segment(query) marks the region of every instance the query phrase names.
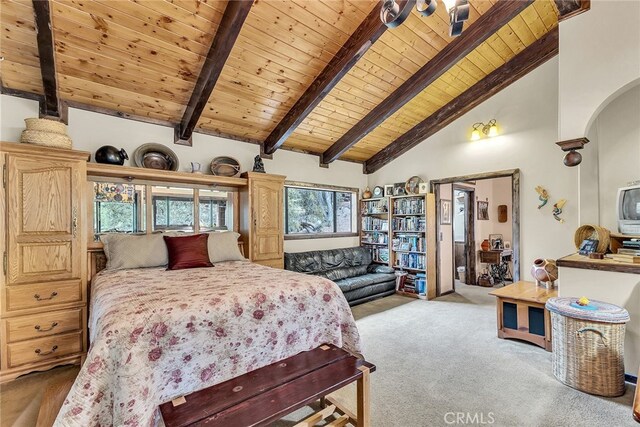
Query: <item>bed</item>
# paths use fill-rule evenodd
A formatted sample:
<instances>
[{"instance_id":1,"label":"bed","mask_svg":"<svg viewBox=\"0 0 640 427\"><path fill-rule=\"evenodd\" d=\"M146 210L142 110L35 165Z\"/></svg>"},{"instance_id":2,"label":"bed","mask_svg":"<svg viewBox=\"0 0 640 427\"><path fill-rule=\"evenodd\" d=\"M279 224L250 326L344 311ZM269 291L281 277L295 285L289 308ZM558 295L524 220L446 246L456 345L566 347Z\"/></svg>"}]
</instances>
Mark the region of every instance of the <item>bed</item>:
<instances>
[{"instance_id":1,"label":"bed","mask_svg":"<svg viewBox=\"0 0 640 427\"><path fill-rule=\"evenodd\" d=\"M89 324L91 346L86 360L54 424L60 426L145 426L162 424L157 409L159 404L224 381L326 343L330 343L356 354L362 353L359 335L349 306L337 285L326 279L265 267L244 261L218 262L215 267L168 271L163 267L100 271L93 280Z\"/></svg>"}]
</instances>

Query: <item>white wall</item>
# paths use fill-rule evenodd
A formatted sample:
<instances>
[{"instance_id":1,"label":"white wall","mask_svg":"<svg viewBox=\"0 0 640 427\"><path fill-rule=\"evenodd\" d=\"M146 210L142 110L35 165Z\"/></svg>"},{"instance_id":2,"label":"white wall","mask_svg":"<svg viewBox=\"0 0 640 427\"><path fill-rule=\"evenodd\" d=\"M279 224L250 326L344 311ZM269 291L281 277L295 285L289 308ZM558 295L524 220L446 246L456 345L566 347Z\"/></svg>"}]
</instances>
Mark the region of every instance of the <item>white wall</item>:
<instances>
[{"instance_id":1,"label":"white wall","mask_svg":"<svg viewBox=\"0 0 640 427\"><path fill-rule=\"evenodd\" d=\"M635 86L615 99L603 109L594 121L589 133L591 142L585 146L590 150L583 154L583 158L592 156L596 161L583 162L580 166L581 170L581 190L589 195L588 183L582 180L596 180L597 198L592 195L583 199L581 194L581 202L585 212L592 212L590 217L598 219L596 223L616 233L618 229L616 214L617 189L626 185L632 181L640 180L640 86Z\"/></svg>"},{"instance_id":2,"label":"white wall","mask_svg":"<svg viewBox=\"0 0 640 427\"><path fill-rule=\"evenodd\" d=\"M613 96L631 85L640 83L640 2L636 0L592 0L590 11L564 21L560 23L559 103L560 109L559 140L578 138L586 136L591 121Z\"/></svg>"},{"instance_id":3,"label":"white wall","mask_svg":"<svg viewBox=\"0 0 640 427\"><path fill-rule=\"evenodd\" d=\"M173 129L169 128L76 109L69 109L69 125L68 132L73 141L74 149L87 151L94 153L101 145L113 145L119 148L125 148L131 158L137 146L151 142L167 144L179 157L181 170L190 170L189 162L200 162L205 170L213 158L222 155L232 156L240 162L243 170L251 170L254 157L260 152L257 145L194 133L192 147L173 144ZM286 175L288 180L359 188L363 190L366 185L366 176L362 174L362 165L354 163L339 161L332 163L328 169L319 167L318 157L279 149L272 160L264 160L267 173ZM24 126L23 118L38 117L38 102L4 95L0 95L0 139L4 141L18 141ZM316 239L285 241L285 251L289 252L355 246L360 245L357 237Z\"/></svg>"},{"instance_id":4,"label":"white wall","mask_svg":"<svg viewBox=\"0 0 640 427\"><path fill-rule=\"evenodd\" d=\"M529 267L536 258L558 258L574 252L573 235L578 225L578 169L565 167L562 162L563 154L554 143L557 141L558 105L557 99L558 83L558 62L557 58L543 65L457 120L369 177L369 187L401 181L416 174L426 179L435 179L516 168L521 170L521 198L520 202L521 244L521 279L530 280ZM500 133L498 137L471 142L469 138L472 124L479 121L487 121L493 118L497 118ZM548 189L552 199L545 209L537 210L538 196L534 189L539 184ZM563 215L565 223L557 222L551 215L552 204L560 198L568 199Z\"/></svg>"}]
</instances>

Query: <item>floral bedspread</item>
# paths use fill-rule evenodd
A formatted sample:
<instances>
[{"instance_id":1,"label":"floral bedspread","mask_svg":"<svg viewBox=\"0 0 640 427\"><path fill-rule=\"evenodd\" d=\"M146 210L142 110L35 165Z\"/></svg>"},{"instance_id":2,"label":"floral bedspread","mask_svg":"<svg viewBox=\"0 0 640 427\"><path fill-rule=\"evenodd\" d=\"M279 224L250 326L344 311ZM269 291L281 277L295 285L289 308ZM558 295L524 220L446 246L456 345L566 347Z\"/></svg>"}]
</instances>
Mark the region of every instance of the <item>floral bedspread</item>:
<instances>
[{"instance_id":1,"label":"floral bedspread","mask_svg":"<svg viewBox=\"0 0 640 427\"><path fill-rule=\"evenodd\" d=\"M94 280L92 287L91 316L89 320L91 346L87 358L56 420L55 426L148 426L161 423L158 408L159 404L224 381L326 343L330 343L354 353L361 353L360 339L350 308L337 285L326 279L266 267L242 261L217 263L215 267L172 271L156 268L100 272Z\"/></svg>"}]
</instances>

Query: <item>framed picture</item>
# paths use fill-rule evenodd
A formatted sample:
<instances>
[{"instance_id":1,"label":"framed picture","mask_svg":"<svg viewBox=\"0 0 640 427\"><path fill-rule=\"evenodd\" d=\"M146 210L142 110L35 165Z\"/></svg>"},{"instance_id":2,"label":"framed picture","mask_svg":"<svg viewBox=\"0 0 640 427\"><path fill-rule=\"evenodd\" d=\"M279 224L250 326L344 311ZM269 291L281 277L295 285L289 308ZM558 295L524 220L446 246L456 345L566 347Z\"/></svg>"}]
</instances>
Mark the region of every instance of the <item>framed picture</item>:
<instances>
[{"instance_id":1,"label":"framed picture","mask_svg":"<svg viewBox=\"0 0 640 427\"><path fill-rule=\"evenodd\" d=\"M402 183L397 183L393 184L393 195L396 196L401 196L406 195L405 187L405 183L404 182Z\"/></svg>"},{"instance_id":2,"label":"framed picture","mask_svg":"<svg viewBox=\"0 0 640 427\"><path fill-rule=\"evenodd\" d=\"M440 224L443 225L450 225L452 220L451 211L451 200L440 199Z\"/></svg>"},{"instance_id":3,"label":"framed picture","mask_svg":"<svg viewBox=\"0 0 640 427\"><path fill-rule=\"evenodd\" d=\"M509 241L504 241L504 249L511 249L511 242Z\"/></svg>"},{"instance_id":4,"label":"framed picture","mask_svg":"<svg viewBox=\"0 0 640 427\"><path fill-rule=\"evenodd\" d=\"M599 240L591 239L586 239L582 241L582 242L579 249L579 254L587 256L588 254L596 252L599 242Z\"/></svg>"},{"instance_id":5,"label":"framed picture","mask_svg":"<svg viewBox=\"0 0 640 427\"><path fill-rule=\"evenodd\" d=\"M504 244L503 235L501 234L491 234L489 235L490 245L490 249L493 250L500 250L504 249Z\"/></svg>"},{"instance_id":6,"label":"framed picture","mask_svg":"<svg viewBox=\"0 0 640 427\"><path fill-rule=\"evenodd\" d=\"M392 184L390 185L385 185L384 188L384 196L393 196L394 194L394 185Z\"/></svg>"},{"instance_id":7,"label":"framed picture","mask_svg":"<svg viewBox=\"0 0 640 427\"><path fill-rule=\"evenodd\" d=\"M489 207L488 201L478 201L477 204L477 219L480 220L489 220L489 210L488 205Z\"/></svg>"},{"instance_id":8,"label":"framed picture","mask_svg":"<svg viewBox=\"0 0 640 427\"><path fill-rule=\"evenodd\" d=\"M424 182L423 182L419 184L419 188L418 190L419 194L426 194L429 192L428 183Z\"/></svg>"}]
</instances>

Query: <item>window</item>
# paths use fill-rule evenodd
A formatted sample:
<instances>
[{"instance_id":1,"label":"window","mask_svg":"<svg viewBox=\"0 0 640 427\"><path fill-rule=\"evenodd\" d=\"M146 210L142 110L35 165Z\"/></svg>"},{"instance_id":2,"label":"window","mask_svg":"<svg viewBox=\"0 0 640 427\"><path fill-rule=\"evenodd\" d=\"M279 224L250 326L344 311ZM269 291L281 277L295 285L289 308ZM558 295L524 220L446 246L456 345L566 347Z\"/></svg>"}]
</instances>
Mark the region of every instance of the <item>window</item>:
<instances>
[{"instance_id":1,"label":"window","mask_svg":"<svg viewBox=\"0 0 640 427\"><path fill-rule=\"evenodd\" d=\"M356 196L356 190L347 189L343 190L335 190L288 185L285 189L285 232L288 236L329 235L341 235L354 233L355 211L353 207Z\"/></svg>"},{"instance_id":2,"label":"window","mask_svg":"<svg viewBox=\"0 0 640 427\"><path fill-rule=\"evenodd\" d=\"M201 231L228 230L227 224L229 212L227 207L229 200L229 193L212 190L199 190L199 223ZM229 224L233 220L229 217Z\"/></svg>"},{"instance_id":3,"label":"window","mask_svg":"<svg viewBox=\"0 0 640 427\"><path fill-rule=\"evenodd\" d=\"M125 184L119 183L94 183L94 232L97 234L117 232L136 233L145 231L145 209L144 202L145 187L140 185Z\"/></svg>"},{"instance_id":4,"label":"window","mask_svg":"<svg viewBox=\"0 0 640 427\"><path fill-rule=\"evenodd\" d=\"M193 189L181 188L174 188L155 186L152 189L153 225L153 230L169 230L190 231L194 231L194 193Z\"/></svg>"}]
</instances>

